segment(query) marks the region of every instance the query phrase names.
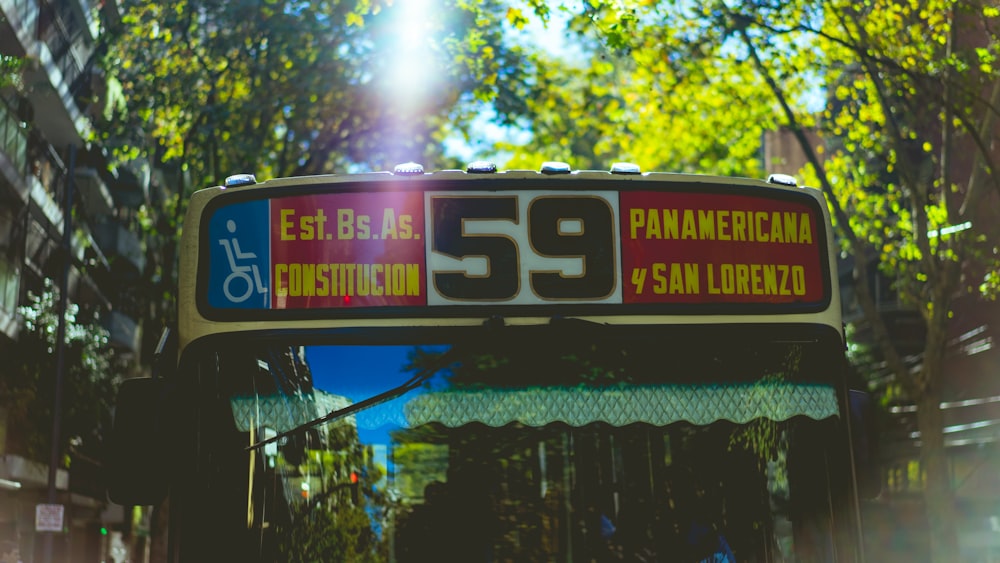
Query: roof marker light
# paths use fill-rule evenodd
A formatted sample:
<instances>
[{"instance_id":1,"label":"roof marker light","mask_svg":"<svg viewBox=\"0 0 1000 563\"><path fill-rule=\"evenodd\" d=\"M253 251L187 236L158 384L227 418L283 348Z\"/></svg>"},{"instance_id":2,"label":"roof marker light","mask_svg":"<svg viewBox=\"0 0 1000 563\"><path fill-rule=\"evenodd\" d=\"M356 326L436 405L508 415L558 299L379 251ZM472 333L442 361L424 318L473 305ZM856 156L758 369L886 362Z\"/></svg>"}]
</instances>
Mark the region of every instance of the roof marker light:
<instances>
[{"instance_id":1,"label":"roof marker light","mask_svg":"<svg viewBox=\"0 0 1000 563\"><path fill-rule=\"evenodd\" d=\"M257 184L256 177L252 174L247 174L237 174L228 176L224 182L224 187L228 188L239 187Z\"/></svg>"},{"instance_id":2,"label":"roof marker light","mask_svg":"<svg viewBox=\"0 0 1000 563\"><path fill-rule=\"evenodd\" d=\"M491 174L497 172L497 167L495 163L488 161L475 161L467 164L466 172L472 174Z\"/></svg>"},{"instance_id":3,"label":"roof marker light","mask_svg":"<svg viewBox=\"0 0 1000 563\"><path fill-rule=\"evenodd\" d=\"M641 172L639 165L628 162L616 162L611 165L610 171L612 174L631 175L640 174Z\"/></svg>"},{"instance_id":4,"label":"roof marker light","mask_svg":"<svg viewBox=\"0 0 1000 563\"><path fill-rule=\"evenodd\" d=\"M541 173L550 175L557 174L569 174L571 170L569 164L562 162L552 161L548 161L542 163L540 171Z\"/></svg>"},{"instance_id":5,"label":"roof marker light","mask_svg":"<svg viewBox=\"0 0 1000 563\"><path fill-rule=\"evenodd\" d=\"M784 174L771 174L767 179L767 183L772 184L784 185L788 186L797 187L797 180L792 176Z\"/></svg>"},{"instance_id":6,"label":"roof marker light","mask_svg":"<svg viewBox=\"0 0 1000 563\"><path fill-rule=\"evenodd\" d=\"M394 170L394 174L397 175L407 176L420 175L424 174L424 169L423 165L415 162L406 162L395 166Z\"/></svg>"}]
</instances>

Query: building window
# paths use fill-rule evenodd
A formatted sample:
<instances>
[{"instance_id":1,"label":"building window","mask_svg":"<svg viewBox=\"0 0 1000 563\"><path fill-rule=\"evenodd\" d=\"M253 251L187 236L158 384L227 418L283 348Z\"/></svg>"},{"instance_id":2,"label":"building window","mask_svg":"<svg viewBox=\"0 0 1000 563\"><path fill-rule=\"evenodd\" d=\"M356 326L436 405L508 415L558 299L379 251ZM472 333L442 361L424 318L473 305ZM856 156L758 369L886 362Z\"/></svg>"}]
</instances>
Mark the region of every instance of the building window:
<instances>
[{"instance_id":1,"label":"building window","mask_svg":"<svg viewBox=\"0 0 1000 563\"><path fill-rule=\"evenodd\" d=\"M13 315L18 305L20 269L17 265L8 260L5 256L0 255L0 310Z\"/></svg>"}]
</instances>

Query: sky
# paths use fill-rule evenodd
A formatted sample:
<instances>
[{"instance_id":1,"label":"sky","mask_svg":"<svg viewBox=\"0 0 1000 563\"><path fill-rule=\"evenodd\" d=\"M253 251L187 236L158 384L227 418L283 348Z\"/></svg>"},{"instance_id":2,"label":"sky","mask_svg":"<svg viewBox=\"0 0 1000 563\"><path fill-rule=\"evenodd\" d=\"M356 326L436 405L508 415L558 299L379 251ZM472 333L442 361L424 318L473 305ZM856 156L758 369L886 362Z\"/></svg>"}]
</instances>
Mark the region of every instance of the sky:
<instances>
[{"instance_id":1,"label":"sky","mask_svg":"<svg viewBox=\"0 0 1000 563\"><path fill-rule=\"evenodd\" d=\"M393 346L312 346L306 348L306 358L312 372L314 387L331 394L346 397L353 402L359 402L399 386L412 377L415 372L402 370L408 363L408 353L415 348L411 345ZM403 405L421 391L415 390L392 401L380 405L358 415L358 429L361 442L368 444L387 444L389 440L387 427L374 421L386 417L401 421ZM393 427L404 425L390 422Z\"/></svg>"},{"instance_id":2,"label":"sky","mask_svg":"<svg viewBox=\"0 0 1000 563\"><path fill-rule=\"evenodd\" d=\"M445 153L467 163L477 160L488 160L501 164L507 157L491 153L492 147L499 142L503 142L517 145L526 143L530 140L531 132L525 129L499 125L495 113L487 104L479 103L480 108L471 128L478 140L468 141L460 135L453 135L445 139L444 146ZM544 24L536 18L531 18L523 30L508 29L510 40L519 45L531 45L548 54L569 60L580 57L580 52L568 39L565 31L567 16L559 10L552 10L548 25ZM527 14L530 9L524 5L523 9Z\"/></svg>"}]
</instances>

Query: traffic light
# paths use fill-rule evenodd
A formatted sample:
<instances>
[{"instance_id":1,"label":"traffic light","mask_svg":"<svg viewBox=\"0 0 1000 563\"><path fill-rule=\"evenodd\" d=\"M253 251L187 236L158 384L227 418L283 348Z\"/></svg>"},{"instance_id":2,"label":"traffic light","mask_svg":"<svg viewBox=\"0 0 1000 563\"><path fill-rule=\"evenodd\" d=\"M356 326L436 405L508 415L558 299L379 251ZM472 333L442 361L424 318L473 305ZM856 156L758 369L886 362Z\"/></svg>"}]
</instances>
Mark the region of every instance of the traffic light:
<instances>
[{"instance_id":1,"label":"traffic light","mask_svg":"<svg viewBox=\"0 0 1000 563\"><path fill-rule=\"evenodd\" d=\"M352 471L349 476L350 482L350 487L353 504L358 505L360 502L360 486L358 473L356 471Z\"/></svg>"}]
</instances>

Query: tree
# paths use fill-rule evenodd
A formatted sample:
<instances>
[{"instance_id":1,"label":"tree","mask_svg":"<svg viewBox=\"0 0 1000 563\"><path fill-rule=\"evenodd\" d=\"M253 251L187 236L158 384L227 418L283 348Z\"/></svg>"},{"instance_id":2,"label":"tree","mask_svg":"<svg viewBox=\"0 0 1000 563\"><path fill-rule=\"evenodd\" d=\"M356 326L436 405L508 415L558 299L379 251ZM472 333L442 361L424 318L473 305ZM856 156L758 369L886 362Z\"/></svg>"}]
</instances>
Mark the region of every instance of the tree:
<instances>
[{"instance_id":1,"label":"tree","mask_svg":"<svg viewBox=\"0 0 1000 563\"><path fill-rule=\"evenodd\" d=\"M359 441L356 427L342 420L324 427L319 435L322 442L318 449L306 449L293 463L284 455L278 455L276 473L284 477L300 475L317 475L322 482L319 490L310 492L308 498L302 500L290 499L288 521L278 525L279 530L277 550L287 561L377 561L383 559L388 548L385 536L375 530L384 530L390 504L384 493L376 490L373 485L385 475Z\"/></svg>"},{"instance_id":2,"label":"tree","mask_svg":"<svg viewBox=\"0 0 1000 563\"><path fill-rule=\"evenodd\" d=\"M783 127L794 133L810 163L801 176L826 194L844 252L853 256L856 293L879 350L900 388L918 407L922 457L927 476L926 505L934 561L958 560L955 505L945 453L941 409L949 323L957 299L995 298L998 286L1000 179L993 146L1000 96L996 28L1000 11L989 3L937 1L919 4L889 0L860 3L799 1L775 3L586 2L570 17L571 26L591 38L600 38L603 49L591 51L590 69L614 74L615 100L622 110L586 116L587 135L603 137L602 154L635 156L646 169L730 173L761 177L754 158L762 130ZM901 299L920 313L927 332L917 369L911 370L883 322L868 285L875 264L892 280ZM555 104L535 104L535 124L543 130L521 153L547 152L546 130L556 114L572 120L575 114ZM561 145L571 145L578 136L568 127ZM821 147L808 140L806 130L819 132ZM549 99L568 96L562 91L549 93Z\"/></svg>"},{"instance_id":3,"label":"tree","mask_svg":"<svg viewBox=\"0 0 1000 563\"><path fill-rule=\"evenodd\" d=\"M432 135L462 96L473 94L488 98L504 89L496 84L500 69L519 69L518 50L501 43L495 3L485 3L473 13L461 3L444 2L440 9L419 14L421 21L401 21L403 8L367 2L238 1L223 4L190 0L168 6L146 0L131 0L121 28L110 44L105 64L116 72L130 106L108 126L106 135L126 152L141 150L144 142L157 163L179 162L196 187L209 186L240 170L268 177L389 168L402 159L441 158ZM403 56L408 48L429 56L417 62ZM417 63L418 69L398 67L397 62Z\"/></svg>"},{"instance_id":4,"label":"tree","mask_svg":"<svg viewBox=\"0 0 1000 563\"><path fill-rule=\"evenodd\" d=\"M23 66L23 59L8 55L0 54L0 89L12 86L19 86L20 82L20 71Z\"/></svg>"},{"instance_id":5,"label":"tree","mask_svg":"<svg viewBox=\"0 0 1000 563\"><path fill-rule=\"evenodd\" d=\"M55 353L58 318L57 292L50 286L40 295L29 294L29 304L18 308L18 313L24 318L24 326L16 343L17 353L8 356L16 359L8 377L0 379L0 405L7 409L11 426L11 448L33 459L46 459L49 452L53 419L54 390L51 381L56 369ZM74 434L61 437L60 451L65 455L71 450L95 458L100 458L103 432L110 427L111 408L117 380L115 358L108 344L108 332L94 319L87 320L76 304L70 304L66 313L65 363L63 428L72 429Z\"/></svg>"},{"instance_id":6,"label":"tree","mask_svg":"<svg viewBox=\"0 0 1000 563\"><path fill-rule=\"evenodd\" d=\"M620 11L598 3L587 3L579 13L562 7L570 29L584 36L580 60L555 60L544 54L535 53L537 74L532 83L535 87L527 101L525 121L531 122L532 141L520 146L505 144L498 148L512 152L511 167L533 167L543 160L562 159L579 168L606 169L610 162L621 160L641 163L647 168L680 172L706 172L757 177L762 173L758 157L760 135L774 127L776 118L767 93L751 68L724 60L715 60L708 47L721 38L707 37L687 46L684 39L697 30L694 23L675 17L665 26L662 19L650 20L650 26L640 26L635 13L628 9ZM688 53L671 52L678 43L690 49ZM536 8L547 20L547 7Z\"/></svg>"}]
</instances>

